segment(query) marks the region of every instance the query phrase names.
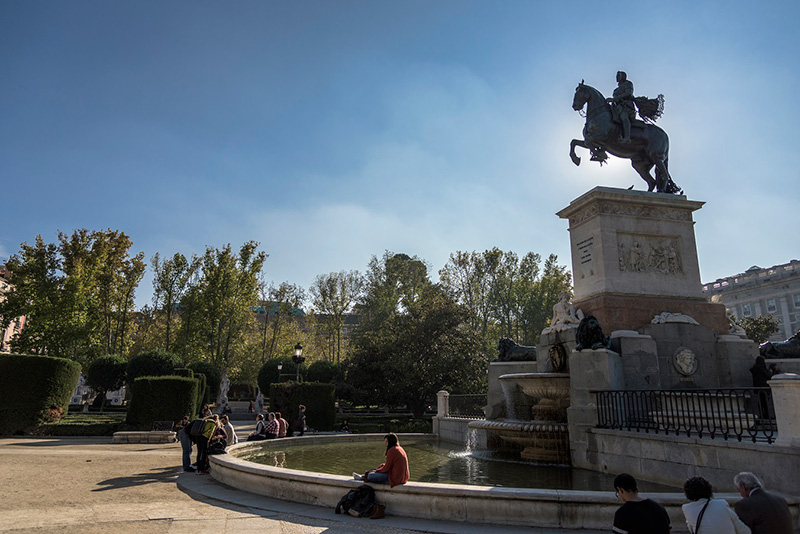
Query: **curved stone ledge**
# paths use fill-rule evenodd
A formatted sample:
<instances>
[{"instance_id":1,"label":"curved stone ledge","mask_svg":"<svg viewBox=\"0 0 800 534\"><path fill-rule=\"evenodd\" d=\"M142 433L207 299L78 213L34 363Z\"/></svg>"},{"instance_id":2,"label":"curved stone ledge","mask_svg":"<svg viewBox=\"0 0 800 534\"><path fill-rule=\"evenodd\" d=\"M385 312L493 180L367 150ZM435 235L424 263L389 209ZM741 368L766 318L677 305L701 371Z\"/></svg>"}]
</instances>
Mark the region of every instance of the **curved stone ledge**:
<instances>
[{"instance_id":1,"label":"curved stone ledge","mask_svg":"<svg viewBox=\"0 0 800 534\"><path fill-rule=\"evenodd\" d=\"M378 502L386 505L387 513L398 516L492 524L517 525L546 528L583 529L608 529L613 522L613 515L620 504L611 491L599 492L515 488L410 482L394 488L383 485L373 484ZM332 511L345 493L361 484L349 477L273 467L254 463L235 457L237 452L260 448L265 442L250 442L233 446L228 449L232 454L211 456L213 478L229 486L252 493L289 501L326 507ZM656 498L670 513L674 532L684 532L685 523L680 507L685 501L683 494L659 494ZM366 440L380 441L382 435L338 435L292 438L286 445L329 442L334 440L350 442ZM436 439L430 435L404 435L403 437L425 437Z\"/></svg>"}]
</instances>

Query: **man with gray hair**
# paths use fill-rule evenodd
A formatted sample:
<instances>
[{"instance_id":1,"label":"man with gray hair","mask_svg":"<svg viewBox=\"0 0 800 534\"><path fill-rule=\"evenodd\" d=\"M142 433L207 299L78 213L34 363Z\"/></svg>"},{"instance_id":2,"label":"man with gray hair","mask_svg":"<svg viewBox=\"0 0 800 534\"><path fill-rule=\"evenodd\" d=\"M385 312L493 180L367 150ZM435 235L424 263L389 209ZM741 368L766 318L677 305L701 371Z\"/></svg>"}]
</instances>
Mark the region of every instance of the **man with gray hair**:
<instances>
[{"instance_id":1,"label":"man with gray hair","mask_svg":"<svg viewBox=\"0 0 800 534\"><path fill-rule=\"evenodd\" d=\"M792 519L788 504L782 497L765 491L759 478L751 472L742 472L734 477L734 483L743 499L734 505L737 516L751 529L752 534L792 534L793 530Z\"/></svg>"}]
</instances>

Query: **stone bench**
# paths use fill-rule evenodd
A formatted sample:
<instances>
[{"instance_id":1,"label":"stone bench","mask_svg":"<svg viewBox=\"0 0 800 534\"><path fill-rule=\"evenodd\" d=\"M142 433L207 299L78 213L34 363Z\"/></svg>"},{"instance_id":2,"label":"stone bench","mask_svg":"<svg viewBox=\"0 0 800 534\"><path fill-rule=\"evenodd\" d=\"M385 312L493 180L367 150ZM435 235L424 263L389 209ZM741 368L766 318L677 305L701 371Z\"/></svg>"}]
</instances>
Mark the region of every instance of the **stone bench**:
<instances>
[{"instance_id":1,"label":"stone bench","mask_svg":"<svg viewBox=\"0 0 800 534\"><path fill-rule=\"evenodd\" d=\"M176 433L172 431L122 431L113 433L112 440L112 444L129 443L172 443L176 441Z\"/></svg>"}]
</instances>

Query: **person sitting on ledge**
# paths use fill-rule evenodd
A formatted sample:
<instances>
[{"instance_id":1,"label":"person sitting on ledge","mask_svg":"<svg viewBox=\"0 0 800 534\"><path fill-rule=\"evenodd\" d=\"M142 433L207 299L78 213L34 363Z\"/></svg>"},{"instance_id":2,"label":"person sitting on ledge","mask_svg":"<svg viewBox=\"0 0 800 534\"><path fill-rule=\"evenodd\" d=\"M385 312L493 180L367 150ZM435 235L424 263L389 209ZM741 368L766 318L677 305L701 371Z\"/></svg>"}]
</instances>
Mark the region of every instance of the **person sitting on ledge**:
<instances>
[{"instance_id":1,"label":"person sitting on ledge","mask_svg":"<svg viewBox=\"0 0 800 534\"><path fill-rule=\"evenodd\" d=\"M380 465L378 468L367 471L363 476L357 473L353 473L354 479L368 482L388 484L392 487L404 484L409 480L410 474L407 455L404 450L399 444L398 437L393 433L388 433L384 438L386 445L386 462Z\"/></svg>"},{"instance_id":2,"label":"person sitting on ledge","mask_svg":"<svg viewBox=\"0 0 800 534\"><path fill-rule=\"evenodd\" d=\"M255 431L251 433L248 437L247 441L257 441L266 439L264 432L266 424L263 414L258 413L256 417L256 426Z\"/></svg>"},{"instance_id":3,"label":"person sitting on ledge","mask_svg":"<svg viewBox=\"0 0 800 534\"><path fill-rule=\"evenodd\" d=\"M681 506L690 534L706 533L731 534L751 534L751 530L739 518L724 499L714 499L712 485L702 477L693 477L684 482L684 494L690 502Z\"/></svg>"},{"instance_id":4,"label":"person sitting on ledge","mask_svg":"<svg viewBox=\"0 0 800 534\"><path fill-rule=\"evenodd\" d=\"M627 474L620 474L615 478L614 483L616 495L624 503L615 513L612 532L619 534L669 534L671 529L669 517L664 507L652 500L644 498L638 495L638 486L634 476Z\"/></svg>"},{"instance_id":5,"label":"person sitting on ledge","mask_svg":"<svg viewBox=\"0 0 800 534\"><path fill-rule=\"evenodd\" d=\"M265 426L264 433L266 439L274 439L278 437L279 425L276 419L275 413L271 412L268 415L268 421Z\"/></svg>"},{"instance_id":6,"label":"person sitting on ledge","mask_svg":"<svg viewBox=\"0 0 800 534\"><path fill-rule=\"evenodd\" d=\"M751 472L741 472L734 477L734 483L743 499L734 504L735 511L738 516L751 530L753 534L792 534L794 528L790 510L785 499L780 496L764 490L761 480Z\"/></svg>"}]
</instances>

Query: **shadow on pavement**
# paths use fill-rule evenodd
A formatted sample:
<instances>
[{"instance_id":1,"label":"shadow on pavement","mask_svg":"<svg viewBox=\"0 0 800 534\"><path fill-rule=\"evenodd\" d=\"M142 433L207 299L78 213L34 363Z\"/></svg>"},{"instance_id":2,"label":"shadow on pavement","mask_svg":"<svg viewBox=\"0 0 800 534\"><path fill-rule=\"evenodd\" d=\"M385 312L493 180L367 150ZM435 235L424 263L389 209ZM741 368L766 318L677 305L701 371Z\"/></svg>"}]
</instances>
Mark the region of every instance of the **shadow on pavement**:
<instances>
[{"instance_id":1,"label":"shadow on pavement","mask_svg":"<svg viewBox=\"0 0 800 534\"><path fill-rule=\"evenodd\" d=\"M91 492L96 492L133 487L142 486L155 483L166 483L175 484L180 471L177 467L166 467L162 468L152 469L151 472L122 477L113 478L98 482L99 488L92 489Z\"/></svg>"}]
</instances>

